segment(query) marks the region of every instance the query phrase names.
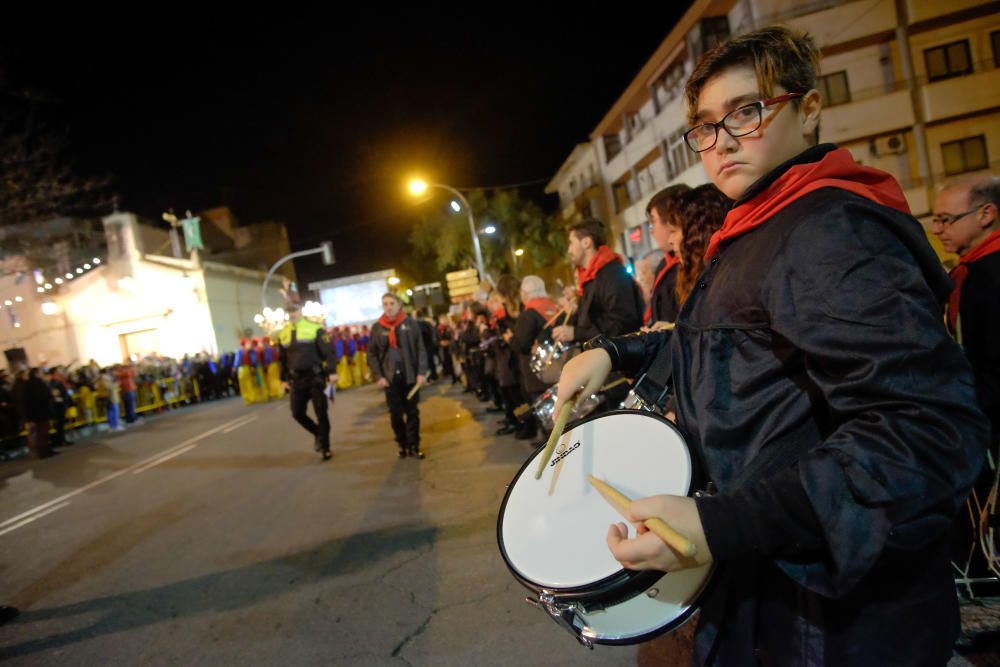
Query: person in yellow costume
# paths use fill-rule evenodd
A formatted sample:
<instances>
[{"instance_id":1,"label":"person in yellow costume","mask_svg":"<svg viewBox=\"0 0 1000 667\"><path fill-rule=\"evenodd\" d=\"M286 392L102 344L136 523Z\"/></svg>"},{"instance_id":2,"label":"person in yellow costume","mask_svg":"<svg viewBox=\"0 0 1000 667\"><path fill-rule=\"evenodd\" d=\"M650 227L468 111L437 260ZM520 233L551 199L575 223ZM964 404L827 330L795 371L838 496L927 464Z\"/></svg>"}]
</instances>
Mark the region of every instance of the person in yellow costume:
<instances>
[{"instance_id":1,"label":"person in yellow costume","mask_svg":"<svg viewBox=\"0 0 1000 667\"><path fill-rule=\"evenodd\" d=\"M320 452L324 461L331 458L326 384L336 384L338 378L336 372L336 358L327 333L321 325L302 318L300 305L292 303L286 307L290 320L280 332L278 337L282 380L285 388L291 395L291 409L293 418L314 436L316 450ZM311 400L316 416L316 422L307 415L307 405Z\"/></svg>"},{"instance_id":2,"label":"person in yellow costume","mask_svg":"<svg viewBox=\"0 0 1000 667\"><path fill-rule=\"evenodd\" d=\"M336 329L333 335L335 351L338 361L337 369L338 375L338 389L343 389L350 388L353 384L353 377L351 367L351 360L348 353L348 346L343 334L342 329Z\"/></svg>"},{"instance_id":3,"label":"person in yellow costume","mask_svg":"<svg viewBox=\"0 0 1000 667\"><path fill-rule=\"evenodd\" d=\"M271 337L267 336L262 339L263 349L264 363L266 370L265 379L268 397L271 400L279 399L284 395L284 391L282 387L282 370L278 352L272 345Z\"/></svg>"},{"instance_id":4,"label":"person in yellow costume","mask_svg":"<svg viewBox=\"0 0 1000 667\"><path fill-rule=\"evenodd\" d=\"M246 404L256 403L257 392L256 387L256 373L255 369L256 353L252 348L252 340L244 338L240 342L241 349L236 358L235 370L237 377L240 394Z\"/></svg>"}]
</instances>

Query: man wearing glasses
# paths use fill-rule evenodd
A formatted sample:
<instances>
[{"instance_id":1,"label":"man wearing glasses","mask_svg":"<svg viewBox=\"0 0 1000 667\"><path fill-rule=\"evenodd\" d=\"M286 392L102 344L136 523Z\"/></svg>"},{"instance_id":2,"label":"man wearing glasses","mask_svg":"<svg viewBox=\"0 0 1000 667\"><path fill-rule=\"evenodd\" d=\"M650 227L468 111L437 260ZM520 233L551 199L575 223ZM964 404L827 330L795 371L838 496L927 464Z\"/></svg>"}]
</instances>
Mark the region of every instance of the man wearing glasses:
<instances>
[{"instance_id":1,"label":"man wearing glasses","mask_svg":"<svg viewBox=\"0 0 1000 667\"><path fill-rule=\"evenodd\" d=\"M944 326L941 310L952 286L918 222L911 217L900 187L889 174L857 165L849 151L818 143L821 101L817 86L819 51L810 38L779 26L743 34L704 55L687 84L689 149L698 152L711 181L736 203L708 246L705 269L679 315L672 337L660 332L600 340L565 366L557 395L568 398L582 385L585 396L612 368L635 378L665 344L670 348L678 427L703 462L717 492L696 498L662 495L636 500L629 508L632 522L657 516L696 543L697 556L683 559L650 531L630 535L626 524L611 525L606 539L613 556L627 568L672 571L718 561L717 582L704 599L695 644L696 665L945 665L959 629L947 531L981 468L988 427L976 404L971 369Z\"/></svg>"},{"instance_id":2,"label":"man wearing glasses","mask_svg":"<svg viewBox=\"0 0 1000 667\"><path fill-rule=\"evenodd\" d=\"M963 347L975 373L980 405L992 422L993 464L997 465L997 446L1000 442L1000 213L1000 177L983 174L960 179L947 184L940 192L935 202L931 230L937 235L946 251L959 254L959 263L951 273L955 285L947 305L947 324L952 334Z\"/></svg>"}]
</instances>

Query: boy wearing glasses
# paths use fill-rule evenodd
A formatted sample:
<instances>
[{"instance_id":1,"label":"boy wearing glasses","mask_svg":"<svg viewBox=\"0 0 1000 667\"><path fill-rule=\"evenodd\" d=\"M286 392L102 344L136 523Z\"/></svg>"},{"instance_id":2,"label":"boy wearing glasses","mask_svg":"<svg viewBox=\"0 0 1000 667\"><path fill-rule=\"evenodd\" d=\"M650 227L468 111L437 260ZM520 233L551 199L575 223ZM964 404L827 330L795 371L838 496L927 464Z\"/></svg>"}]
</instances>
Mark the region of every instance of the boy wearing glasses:
<instances>
[{"instance_id":1,"label":"boy wearing glasses","mask_svg":"<svg viewBox=\"0 0 1000 667\"><path fill-rule=\"evenodd\" d=\"M686 560L644 529L630 540L625 524L611 526L606 540L614 556L627 568L671 571L717 560L716 584L704 598L695 647L697 665L924 665L948 663L959 624L946 532L981 467L987 426L976 406L970 367L942 324L942 304L952 287L895 181L885 173L857 165L846 150L818 143L821 101L816 85L819 52L811 38L774 26L739 36L703 56L688 82L689 148L699 153L710 179L736 203L709 245L705 269L679 315L672 337L660 332L598 341L564 368L558 392L564 398L583 385L585 396L612 368L636 377L662 347L669 344L679 427L717 488L710 497L654 496L631 503L632 521L658 516L695 542L699 554Z\"/></svg>"}]
</instances>

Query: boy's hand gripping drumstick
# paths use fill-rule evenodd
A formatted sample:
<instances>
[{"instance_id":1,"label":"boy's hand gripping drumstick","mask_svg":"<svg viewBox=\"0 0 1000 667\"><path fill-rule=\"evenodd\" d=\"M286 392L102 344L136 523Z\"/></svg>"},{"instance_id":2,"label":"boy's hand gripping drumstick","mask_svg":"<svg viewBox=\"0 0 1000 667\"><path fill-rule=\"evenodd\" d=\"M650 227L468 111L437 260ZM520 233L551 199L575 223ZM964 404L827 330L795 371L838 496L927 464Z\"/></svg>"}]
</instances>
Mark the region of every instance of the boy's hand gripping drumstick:
<instances>
[{"instance_id":1,"label":"boy's hand gripping drumstick","mask_svg":"<svg viewBox=\"0 0 1000 667\"><path fill-rule=\"evenodd\" d=\"M662 539L666 544L686 557L692 557L696 555L697 551L695 544L672 528L668 524L658 517L652 517L643 522L648 529ZM605 482L596 478L592 475L588 475L588 479L601 495L625 518L629 520L629 507L632 501L626 496Z\"/></svg>"}]
</instances>

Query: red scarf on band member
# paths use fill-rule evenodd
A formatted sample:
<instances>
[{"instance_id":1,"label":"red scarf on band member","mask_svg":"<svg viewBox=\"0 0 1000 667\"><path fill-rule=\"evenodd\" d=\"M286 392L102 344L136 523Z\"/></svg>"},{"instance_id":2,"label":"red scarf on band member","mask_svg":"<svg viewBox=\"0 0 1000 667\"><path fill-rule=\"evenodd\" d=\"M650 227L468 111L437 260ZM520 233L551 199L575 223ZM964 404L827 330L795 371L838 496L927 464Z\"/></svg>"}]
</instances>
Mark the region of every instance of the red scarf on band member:
<instances>
[{"instance_id":1,"label":"red scarf on band member","mask_svg":"<svg viewBox=\"0 0 1000 667\"><path fill-rule=\"evenodd\" d=\"M406 318L406 313L401 311L396 317L395 319L390 319L385 315L381 316L378 322L388 330L388 340L391 347L398 348L398 343L395 330Z\"/></svg>"},{"instance_id":2,"label":"red scarf on band member","mask_svg":"<svg viewBox=\"0 0 1000 667\"><path fill-rule=\"evenodd\" d=\"M764 190L751 199L730 210L721 229L712 236L704 258L709 259L717 252L721 243L743 235L762 225L782 209L803 196L820 188L833 187L849 191L880 204L909 214L910 210L899 185L891 175L885 172L856 164L849 151L841 148L828 152L819 162L794 165Z\"/></svg>"},{"instance_id":3,"label":"red scarf on band member","mask_svg":"<svg viewBox=\"0 0 1000 667\"><path fill-rule=\"evenodd\" d=\"M951 271L950 275L954 283L954 288L950 296L947 309L947 320L949 329L953 335L957 333L957 326L960 309L962 286L969 273L968 265L982 258L1000 251L1000 228L990 234L986 239L972 250L961 256L958 265Z\"/></svg>"},{"instance_id":4,"label":"red scarf on band member","mask_svg":"<svg viewBox=\"0 0 1000 667\"><path fill-rule=\"evenodd\" d=\"M649 305L648 305L644 315L644 322L648 324L652 324L651 319L653 317L652 310L652 299L660 283L670 270L681 263L680 257L670 255L669 253L665 253L666 265L657 275L650 293Z\"/></svg>"},{"instance_id":5,"label":"red scarf on band member","mask_svg":"<svg viewBox=\"0 0 1000 667\"><path fill-rule=\"evenodd\" d=\"M615 253L606 245L601 245L590 261L585 269L577 268L578 288L578 295L582 297L584 285L589 282L595 279L597 274L603 267L612 262L617 261L623 265L625 264L624 259L619 255Z\"/></svg>"},{"instance_id":6,"label":"red scarf on band member","mask_svg":"<svg viewBox=\"0 0 1000 667\"><path fill-rule=\"evenodd\" d=\"M547 321L557 314L558 307L552 300L546 297L541 297L530 300L524 304L525 310L533 310L543 317Z\"/></svg>"}]
</instances>

